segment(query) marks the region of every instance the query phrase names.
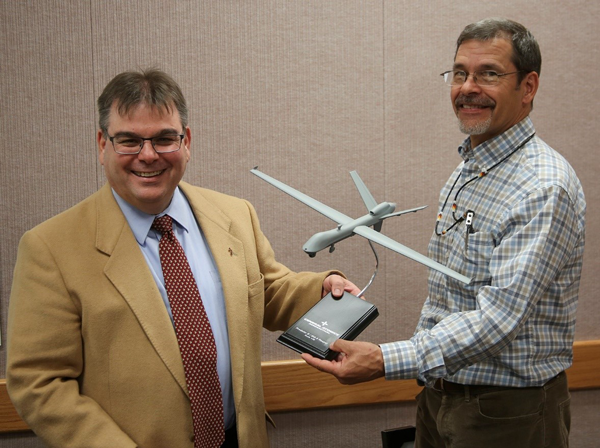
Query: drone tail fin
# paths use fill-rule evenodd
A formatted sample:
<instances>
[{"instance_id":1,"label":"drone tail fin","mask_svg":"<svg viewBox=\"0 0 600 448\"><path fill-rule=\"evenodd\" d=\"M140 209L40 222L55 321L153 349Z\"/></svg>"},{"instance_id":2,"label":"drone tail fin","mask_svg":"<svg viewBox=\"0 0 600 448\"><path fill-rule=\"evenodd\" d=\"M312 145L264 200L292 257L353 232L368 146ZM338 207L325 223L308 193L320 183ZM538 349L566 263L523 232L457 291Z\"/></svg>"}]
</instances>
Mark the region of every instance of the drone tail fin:
<instances>
[{"instance_id":1,"label":"drone tail fin","mask_svg":"<svg viewBox=\"0 0 600 448\"><path fill-rule=\"evenodd\" d=\"M351 171L350 174L369 212L374 209L378 204L362 180L356 171Z\"/></svg>"}]
</instances>

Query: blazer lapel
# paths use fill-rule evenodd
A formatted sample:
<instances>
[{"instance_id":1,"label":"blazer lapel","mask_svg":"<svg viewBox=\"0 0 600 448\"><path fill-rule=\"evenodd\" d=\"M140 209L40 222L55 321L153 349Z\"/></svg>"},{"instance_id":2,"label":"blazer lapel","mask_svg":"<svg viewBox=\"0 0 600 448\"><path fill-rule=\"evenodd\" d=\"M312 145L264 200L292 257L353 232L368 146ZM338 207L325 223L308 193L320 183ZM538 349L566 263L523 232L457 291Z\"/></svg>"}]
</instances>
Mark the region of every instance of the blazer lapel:
<instances>
[{"instance_id":1,"label":"blazer lapel","mask_svg":"<svg viewBox=\"0 0 600 448\"><path fill-rule=\"evenodd\" d=\"M248 323L248 285L244 249L242 242L230 234L231 219L220 211L213 203L207 201L198 190L183 182L179 185L189 202L209 245L211 252L219 270L225 299L232 370L232 378L236 408L239 408L243 385L245 358L246 330Z\"/></svg>"},{"instance_id":2,"label":"blazer lapel","mask_svg":"<svg viewBox=\"0 0 600 448\"><path fill-rule=\"evenodd\" d=\"M105 274L122 296L138 319L141 327L154 347L157 353L181 387L187 393L184 370L174 329L154 280L145 259L125 218L113 197L111 190L107 183L101 190L97 202L97 229L96 248L108 255L109 259L104 268Z\"/></svg>"}]
</instances>

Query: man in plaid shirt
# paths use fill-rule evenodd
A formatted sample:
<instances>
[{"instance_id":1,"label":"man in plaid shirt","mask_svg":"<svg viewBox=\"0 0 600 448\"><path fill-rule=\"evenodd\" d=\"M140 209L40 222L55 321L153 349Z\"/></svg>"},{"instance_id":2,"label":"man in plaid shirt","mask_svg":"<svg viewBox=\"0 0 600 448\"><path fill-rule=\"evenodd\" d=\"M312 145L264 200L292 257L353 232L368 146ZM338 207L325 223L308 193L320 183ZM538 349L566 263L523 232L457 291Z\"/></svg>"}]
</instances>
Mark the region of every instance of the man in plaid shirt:
<instances>
[{"instance_id":1,"label":"man in plaid shirt","mask_svg":"<svg viewBox=\"0 0 600 448\"><path fill-rule=\"evenodd\" d=\"M524 26L506 19L487 19L467 26L458 39L453 69L441 74L451 90L451 99L462 132L469 135L458 149L462 161L441 191L438 218L429 247L429 256L472 279L468 286L431 269L428 282L429 293L412 339L378 345L362 342L336 341L332 348L342 354L331 362L302 355L309 364L336 376L341 383L352 384L385 376L387 380L416 378L424 388L418 398L416 447L568 447L570 397L564 370L570 366L584 244L585 199L580 182L569 163L537 136L529 115L539 83L541 56L537 42Z\"/></svg>"}]
</instances>

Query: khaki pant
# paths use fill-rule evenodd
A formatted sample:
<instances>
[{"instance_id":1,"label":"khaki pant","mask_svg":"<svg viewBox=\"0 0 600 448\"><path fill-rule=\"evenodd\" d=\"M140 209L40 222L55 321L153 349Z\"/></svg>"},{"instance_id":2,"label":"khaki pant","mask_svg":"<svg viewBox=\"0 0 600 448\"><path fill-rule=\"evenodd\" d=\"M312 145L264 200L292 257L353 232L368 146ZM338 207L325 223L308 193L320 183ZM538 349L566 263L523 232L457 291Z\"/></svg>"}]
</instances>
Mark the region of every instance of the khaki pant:
<instances>
[{"instance_id":1,"label":"khaki pant","mask_svg":"<svg viewBox=\"0 0 600 448\"><path fill-rule=\"evenodd\" d=\"M563 372L542 387L520 388L473 386L458 386L448 382L442 391L426 387L417 397L417 415L415 448L559 448L568 447L568 439L570 427L570 398L566 376Z\"/></svg>"}]
</instances>

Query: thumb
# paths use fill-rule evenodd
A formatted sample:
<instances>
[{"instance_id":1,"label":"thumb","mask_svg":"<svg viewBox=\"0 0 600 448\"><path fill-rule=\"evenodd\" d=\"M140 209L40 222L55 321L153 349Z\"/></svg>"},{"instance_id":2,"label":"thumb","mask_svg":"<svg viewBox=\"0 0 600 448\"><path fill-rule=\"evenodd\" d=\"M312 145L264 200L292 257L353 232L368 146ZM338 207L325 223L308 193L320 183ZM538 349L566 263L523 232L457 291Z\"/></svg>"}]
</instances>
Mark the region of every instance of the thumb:
<instances>
[{"instance_id":1,"label":"thumb","mask_svg":"<svg viewBox=\"0 0 600 448\"><path fill-rule=\"evenodd\" d=\"M341 339L336 339L330 346L330 348L334 351L342 353L348 354L351 349L352 345L351 342Z\"/></svg>"}]
</instances>

